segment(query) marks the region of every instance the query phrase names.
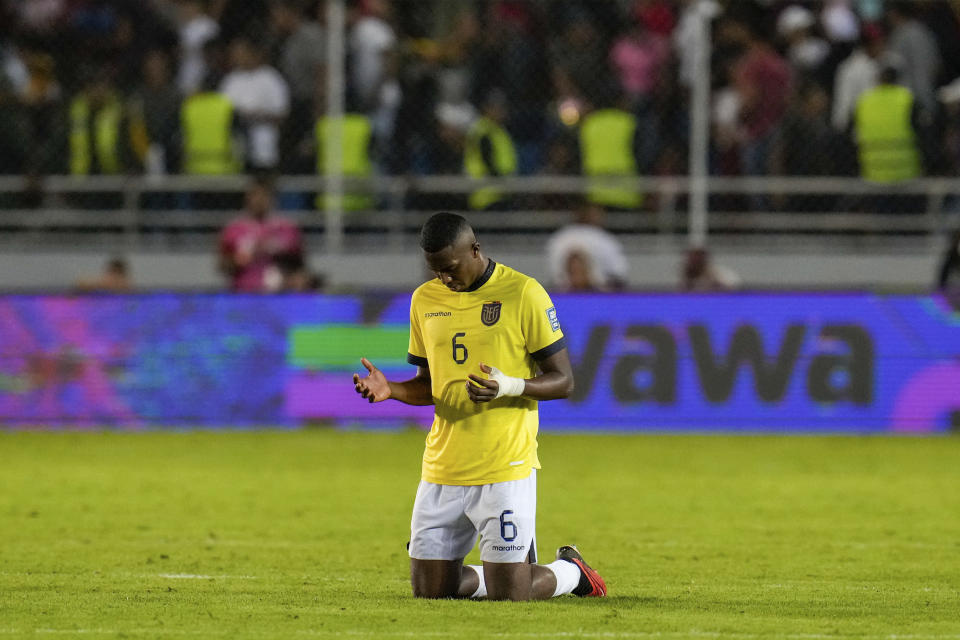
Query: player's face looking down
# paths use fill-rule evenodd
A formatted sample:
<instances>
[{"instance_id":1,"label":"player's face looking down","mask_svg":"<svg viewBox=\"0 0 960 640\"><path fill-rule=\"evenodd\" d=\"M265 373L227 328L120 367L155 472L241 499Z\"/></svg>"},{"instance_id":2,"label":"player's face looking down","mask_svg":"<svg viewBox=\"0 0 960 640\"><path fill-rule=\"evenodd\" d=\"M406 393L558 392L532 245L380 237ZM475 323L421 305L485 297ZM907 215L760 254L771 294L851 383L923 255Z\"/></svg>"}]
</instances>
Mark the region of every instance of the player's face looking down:
<instances>
[{"instance_id":1,"label":"player's face looking down","mask_svg":"<svg viewBox=\"0 0 960 640\"><path fill-rule=\"evenodd\" d=\"M452 291L459 292L468 289L482 274L486 267L485 260L480 251L480 246L472 233L464 233L452 244L436 252L424 252L425 259L428 267L440 280L444 285Z\"/></svg>"}]
</instances>

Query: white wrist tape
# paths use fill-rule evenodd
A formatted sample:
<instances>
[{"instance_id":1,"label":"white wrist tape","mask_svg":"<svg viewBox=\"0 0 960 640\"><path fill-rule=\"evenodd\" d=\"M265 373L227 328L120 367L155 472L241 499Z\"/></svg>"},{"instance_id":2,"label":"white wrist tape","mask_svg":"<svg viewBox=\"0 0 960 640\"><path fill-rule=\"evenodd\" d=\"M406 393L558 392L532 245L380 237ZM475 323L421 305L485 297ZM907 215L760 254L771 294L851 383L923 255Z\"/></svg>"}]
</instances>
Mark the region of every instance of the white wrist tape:
<instances>
[{"instance_id":1,"label":"white wrist tape","mask_svg":"<svg viewBox=\"0 0 960 640\"><path fill-rule=\"evenodd\" d=\"M505 396L518 396L522 395L525 389L525 379L508 376L495 367L490 367L489 379L496 381L498 384L498 391L495 398L499 398Z\"/></svg>"}]
</instances>

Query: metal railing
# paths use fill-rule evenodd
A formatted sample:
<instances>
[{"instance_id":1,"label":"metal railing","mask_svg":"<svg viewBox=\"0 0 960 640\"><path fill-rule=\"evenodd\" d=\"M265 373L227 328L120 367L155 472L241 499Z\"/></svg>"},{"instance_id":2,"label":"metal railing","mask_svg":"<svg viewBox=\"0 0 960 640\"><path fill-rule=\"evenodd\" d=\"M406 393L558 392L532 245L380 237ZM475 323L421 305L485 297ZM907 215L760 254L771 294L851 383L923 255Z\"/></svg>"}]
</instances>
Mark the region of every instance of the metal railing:
<instances>
[{"instance_id":1,"label":"metal railing","mask_svg":"<svg viewBox=\"0 0 960 640\"><path fill-rule=\"evenodd\" d=\"M645 193L653 204L649 210L611 214L607 225L616 233L644 235L671 244L685 244L710 231L727 236L750 234L864 234L920 236L936 244L956 222L957 213L946 206L950 202L960 203L960 178L928 178L890 185L872 184L856 178L822 177L709 177L704 182L683 176L634 178L610 183L614 186L627 186ZM11 195L38 188L43 197L40 208L0 210L0 225L6 232L107 229L122 235L126 248L135 248L146 230L164 229L185 231L218 228L236 211L144 207L144 197L153 194L243 193L248 183L246 176L225 177L145 176L45 177L39 185L25 177L0 177L0 194ZM362 190L376 194L382 205L377 211L348 213L300 208L287 212L309 231L323 235L327 253L338 253L344 249L344 226L348 233L382 233L389 246L401 247L404 234L413 233L429 212L413 210L404 205L412 194L468 194L481 186L495 185L500 191L517 196L583 195L590 181L582 176L540 176L499 178L482 181L460 176L385 176L368 179L342 179L343 191ZM690 193L704 187L709 197L727 195L780 197L837 195L838 210L825 212L759 211L712 211L700 222L690 204ZM474 213L474 220L485 228L504 233L554 229L571 220L569 210L535 210L528 207L514 211ZM920 195L924 203L921 211L911 214L856 211L842 207L864 197ZM279 193L305 194L301 201L313 204L312 195L328 188L332 180L316 176L282 176L275 182ZM91 210L71 206L71 194L109 193L114 195L120 208Z\"/></svg>"}]
</instances>

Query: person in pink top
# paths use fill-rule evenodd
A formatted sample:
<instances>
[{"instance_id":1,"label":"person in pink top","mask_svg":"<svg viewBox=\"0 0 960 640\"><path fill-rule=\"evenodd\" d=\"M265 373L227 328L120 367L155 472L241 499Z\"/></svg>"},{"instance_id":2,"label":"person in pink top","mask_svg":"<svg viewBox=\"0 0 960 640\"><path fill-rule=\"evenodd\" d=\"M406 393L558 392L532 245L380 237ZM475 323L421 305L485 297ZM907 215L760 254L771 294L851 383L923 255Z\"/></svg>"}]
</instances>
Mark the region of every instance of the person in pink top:
<instances>
[{"instance_id":1,"label":"person in pink top","mask_svg":"<svg viewBox=\"0 0 960 640\"><path fill-rule=\"evenodd\" d=\"M614 43L609 57L619 78L622 90L636 106L644 106L652 95L670 55L669 41L664 37L649 30L643 22L635 20L628 31Z\"/></svg>"},{"instance_id":2,"label":"person in pink top","mask_svg":"<svg viewBox=\"0 0 960 640\"><path fill-rule=\"evenodd\" d=\"M284 265L303 261L303 244L301 231L294 222L273 213L274 197L272 185L268 179L258 178L251 183L245 194L245 209L241 216L234 219L222 230L219 240L219 269L229 280L232 291L250 293L273 292L283 289L285 280Z\"/></svg>"},{"instance_id":3,"label":"person in pink top","mask_svg":"<svg viewBox=\"0 0 960 640\"><path fill-rule=\"evenodd\" d=\"M769 175L772 144L789 105L793 79L789 64L772 46L758 27L745 21L731 20L724 25L727 39L743 47L745 51L734 65L732 71L733 84L740 100L740 121L744 136L741 146L741 170L746 175ZM751 206L755 211L768 208L768 198L764 195L758 194L750 197Z\"/></svg>"}]
</instances>

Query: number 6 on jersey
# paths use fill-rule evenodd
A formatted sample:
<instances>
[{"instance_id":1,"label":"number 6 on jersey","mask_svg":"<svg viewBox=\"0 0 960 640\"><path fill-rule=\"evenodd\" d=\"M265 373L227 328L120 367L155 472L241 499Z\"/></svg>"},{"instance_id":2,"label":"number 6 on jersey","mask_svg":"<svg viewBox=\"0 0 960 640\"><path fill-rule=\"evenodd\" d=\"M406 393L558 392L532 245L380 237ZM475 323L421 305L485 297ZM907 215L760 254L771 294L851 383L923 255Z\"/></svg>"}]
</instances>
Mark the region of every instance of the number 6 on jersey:
<instances>
[{"instance_id":1,"label":"number 6 on jersey","mask_svg":"<svg viewBox=\"0 0 960 640\"><path fill-rule=\"evenodd\" d=\"M457 332L452 339L452 355L453 359L457 364L461 364L465 363L468 357L468 351L466 345L458 342L458 338L465 337L466 334L462 332Z\"/></svg>"}]
</instances>

